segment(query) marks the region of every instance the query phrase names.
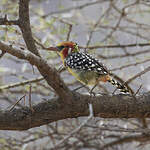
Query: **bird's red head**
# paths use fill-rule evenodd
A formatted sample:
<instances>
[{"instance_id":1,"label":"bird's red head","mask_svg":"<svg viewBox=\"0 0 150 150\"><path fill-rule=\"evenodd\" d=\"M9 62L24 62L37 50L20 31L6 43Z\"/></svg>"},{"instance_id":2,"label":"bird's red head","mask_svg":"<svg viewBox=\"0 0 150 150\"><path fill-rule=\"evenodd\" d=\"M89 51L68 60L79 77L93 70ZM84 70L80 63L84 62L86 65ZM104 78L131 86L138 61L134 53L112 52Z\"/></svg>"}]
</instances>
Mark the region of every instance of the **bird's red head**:
<instances>
[{"instance_id":1,"label":"bird's red head","mask_svg":"<svg viewBox=\"0 0 150 150\"><path fill-rule=\"evenodd\" d=\"M69 41L65 41L67 42L62 42L58 44L56 48L57 48L57 52L58 51L60 56L61 56L62 59L65 59L68 55L69 54L74 53L79 51L79 49L77 43L76 43Z\"/></svg>"}]
</instances>

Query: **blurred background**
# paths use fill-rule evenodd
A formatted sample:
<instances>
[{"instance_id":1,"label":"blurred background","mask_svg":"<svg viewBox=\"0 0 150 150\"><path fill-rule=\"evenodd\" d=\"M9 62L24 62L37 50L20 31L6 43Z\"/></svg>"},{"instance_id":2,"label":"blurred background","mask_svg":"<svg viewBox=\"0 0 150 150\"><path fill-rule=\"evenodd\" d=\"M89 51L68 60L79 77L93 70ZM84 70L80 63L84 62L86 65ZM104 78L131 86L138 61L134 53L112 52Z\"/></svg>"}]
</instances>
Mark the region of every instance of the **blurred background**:
<instances>
[{"instance_id":1,"label":"blurred background","mask_svg":"<svg viewBox=\"0 0 150 150\"><path fill-rule=\"evenodd\" d=\"M150 2L142 0L55 0L30 0L30 17L32 32L39 51L43 58L52 66L59 69L61 65L61 60L55 52L50 52L44 51L41 45L45 47L54 46L58 44L59 42L68 40L76 42L81 47L81 51L86 51L103 62L111 72L119 77L130 86L133 91L138 94L142 94L150 91L150 73L148 68L150 64ZM26 94L26 98L19 103L16 108L21 106L28 105L29 84L25 84L24 82L29 80L32 87L32 105L33 105L56 96L51 87L49 87L35 67L31 66L28 62L19 59L7 54L0 59L0 109L5 110L9 110L16 101ZM112 149L116 150L133 149L143 149L147 150L150 148L148 140L144 143L143 143L132 140L115 143L111 145L112 141L131 136L135 136L139 134L134 132L122 132L121 129L137 129L142 128L142 123L134 119L112 119L94 118L92 121L76 134L64 143L60 149L78 149L85 150L92 149L94 150L103 147L102 149ZM76 119L68 119L25 131L0 131L0 149L5 150L48 150L54 146L59 141L72 130L79 126L79 125L84 119L83 117ZM0 40L8 43L23 50L27 50L19 28L15 26L2 26L0 28ZM9 20L18 19L18 1L14 0L0 0L0 17L3 18L7 14ZM61 76L70 89L74 89L82 85L66 71L61 72ZM107 82L106 84L101 84L94 90L103 93L112 94L115 88ZM89 88L82 88L77 91L83 93L87 93ZM100 129L101 126L106 127L107 130ZM149 119L147 119L147 124L149 123ZM117 90L115 93L119 93ZM118 129L117 131L112 129Z\"/></svg>"}]
</instances>

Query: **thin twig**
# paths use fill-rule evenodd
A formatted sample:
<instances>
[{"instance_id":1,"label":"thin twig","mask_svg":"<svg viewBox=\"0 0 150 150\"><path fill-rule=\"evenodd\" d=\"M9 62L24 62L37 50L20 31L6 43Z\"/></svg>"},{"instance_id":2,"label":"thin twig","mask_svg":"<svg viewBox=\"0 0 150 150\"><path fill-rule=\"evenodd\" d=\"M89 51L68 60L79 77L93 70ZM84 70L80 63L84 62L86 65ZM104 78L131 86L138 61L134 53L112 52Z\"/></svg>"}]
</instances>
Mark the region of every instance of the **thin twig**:
<instances>
[{"instance_id":1,"label":"thin twig","mask_svg":"<svg viewBox=\"0 0 150 150\"><path fill-rule=\"evenodd\" d=\"M44 50L51 51L57 51L56 47L46 47L42 44L36 40L34 38L34 42L38 45Z\"/></svg>"},{"instance_id":2,"label":"thin twig","mask_svg":"<svg viewBox=\"0 0 150 150\"><path fill-rule=\"evenodd\" d=\"M26 95L23 95L15 104L11 107L9 111L12 111L17 104L24 98L25 98Z\"/></svg>"},{"instance_id":3,"label":"thin twig","mask_svg":"<svg viewBox=\"0 0 150 150\"><path fill-rule=\"evenodd\" d=\"M69 41L71 32L72 30L72 24L70 24L69 27L69 31L68 32L66 41Z\"/></svg>"},{"instance_id":4,"label":"thin twig","mask_svg":"<svg viewBox=\"0 0 150 150\"><path fill-rule=\"evenodd\" d=\"M134 95L136 96L139 92L142 87L142 85L140 85L140 86L137 91L136 91Z\"/></svg>"},{"instance_id":5,"label":"thin twig","mask_svg":"<svg viewBox=\"0 0 150 150\"><path fill-rule=\"evenodd\" d=\"M85 7L97 4L97 3L101 3L107 0L100 1L99 0L89 3L84 4L79 6L72 7L62 10L51 12L45 15L41 16L41 17L45 18L51 15L58 14L66 13L67 12L77 9L83 9Z\"/></svg>"},{"instance_id":6,"label":"thin twig","mask_svg":"<svg viewBox=\"0 0 150 150\"><path fill-rule=\"evenodd\" d=\"M138 77L144 74L145 74L145 73L150 71L150 66L148 67L134 76L126 81L125 84L128 84L134 80Z\"/></svg>"},{"instance_id":7,"label":"thin twig","mask_svg":"<svg viewBox=\"0 0 150 150\"><path fill-rule=\"evenodd\" d=\"M141 47L150 46L150 43L137 43L139 44L136 43L134 44L118 44L114 45L116 44L112 45L103 45L91 46L85 47L87 46L79 46L79 48L86 49L84 48L92 49L105 48L119 48L132 47L137 47L137 46Z\"/></svg>"},{"instance_id":8,"label":"thin twig","mask_svg":"<svg viewBox=\"0 0 150 150\"><path fill-rule=\"evenodd\" d=\"M34 83L44 80L44 78L42 76L40 77L29 80L24 81L15 83L2 86L0 86L0 91L6 89L15 88L19 86L23 86L30 83Z\"/></svg>"},{"instance_id":9,"label":"thin twig","mask_svg":"<svg viewBox=\"0 0 150 150\"><path fill-rule=\"evenodd\" d=\"M57 148L72 136L74 135L72 134L75 134L80 131L82 127L86 125L89 120L93 117L94 113L93 112L93 108L92 104L89 104L89 110L90 114L86 120L78 127L74 130L68 135L62 139L59 143L54 146L55 147L50 150L55 149Z\"/></svg>"},{"instance_id":10,"label":"thin twig","mask_svg":"<svg viewBox=\"0 0 150 150\"><path fill-rule=\"evenodd\" d=\"M30 83L29 90L29 106L32 112L34 112L34 110L32 106L31 99L32 87Z\"/></svg>"},{"instance_id":11,"label":"thin twig","mask_svg":"<svg viewBox=\"0 0 150 150\"><path fill-rule=\"evenodd\" d=\"M117 68L115 68L109 71L114 71L123 69L129 67L133 66L137 66L137 65L145 63L150 61L150 59L148 59L138 62L130 64L125 65Z\"/></svg>"}]
</instances>

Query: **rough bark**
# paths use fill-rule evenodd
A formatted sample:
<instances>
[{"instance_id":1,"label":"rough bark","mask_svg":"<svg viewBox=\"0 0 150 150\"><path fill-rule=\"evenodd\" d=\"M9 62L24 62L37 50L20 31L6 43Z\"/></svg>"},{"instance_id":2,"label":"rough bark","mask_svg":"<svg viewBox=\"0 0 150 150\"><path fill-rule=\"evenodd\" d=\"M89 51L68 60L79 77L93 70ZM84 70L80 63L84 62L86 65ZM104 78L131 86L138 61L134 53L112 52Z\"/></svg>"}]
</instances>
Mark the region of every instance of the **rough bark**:
<instances>
[{"instance_id":1,"label":"rough bark","mask_svg":"<svg viewBox=\"0 0 150 150\"><path fill-rule=\"evenodd\" d=\"M19 26L22 32L23 37L27 47L29 51L30 51L35 54L35 55L40 56L36 47L34 40L32 36L32 33L30 25L29 12L29 0L20 0L19 3Z\"/></svg>"},{"instance_id":2,"label":"rough bark","mask_svg":"<svg viewBox=\"0 0 150 150\"><path fill-rule=\"evenodd\" d=\"M150 93L147 93L141 96L133 97L129 95L123 95L125 94L117 95L106 95L95 97L90 97L86 95L79 95L81 94L71 92L64 83L55 69L50 66L41 58L29 52L27 53L18 49L12 47L1 42L0 43L0 49L5 52L17 57L17 58L27 60L31 64L36 66L47 82L55 91L58 94L59 98L49 100L48 102L44 102L34 106L34 114L30 109L26 107L19 109L14 109L11 112L7 111L0 111L0 123L1 121L0 128L2 130L23 130L42 125L63 119L68 118L74 118L82 116L88 116L88 103L92 101L93 105L94 115L98 117L109 118L139 118L150 117Z\"/></svg>"},{"instance_id":3,"label":"rough bark","mask_svg":"<svg viewBox=\"0 0 150 150\"><path fill-rule=\"evenodd\" d=\"M5 44L1 42L0 43L0 49L4 52L6 52L20 59L22 59L26 60L31 64L36 66L41 74L45 79L49 85L53 88L60 97L62 97L62 102L63 100L66 103L71 103L71 102L68 98L68 97L72 97L72 94L68 88L61 79L56 69L51 67L52 66L48 65L46 61L45 61L41 58L29 52L25 52L18 49L14 48L11 46ZM65 101L64 100L65 98Z\"/></svg>"},{"instance_id":4,"label":"rough bark","mask_svg":"<svg viewBox=\"0 0 150 150\"><path fill-rule=\"evenodd\" d=\"M44 61L40 56L36 47L32 34L30 25L29 10L29 0L19 0L19 20L8 20L7 17L0 19L0 25L18 25L22 32L23 37L27 47L30 52L27 53L19 49L16 49L11 46L5 44L0 41L0 49L2 52L2 54L8 53L20 59L23 59L29 62L30 64L35 65L41 74L45 79L49 85L53 88L59 97L54 99L48 100L47 102L43 102L33 106L34 112L29 109L28 107L24 107L19 109L13 109L12 111L0 110L0 130L26 130L31 128L36 127L49 123L68 118L74 118L89 115L88 104L90 102L93 104L94 116L106 118L141 118L150 117L150 93L143 94L142 96L132 97L128 95L106 95L94 97L89 97L89 96L71 92L61 79L56 69L53 68Z\"/></svg>"},{"instance_id":5,"label":"rough bark","mask_svg":"<svg viewBox=\"0 0 150 150\"><path fill-rule=\"evenodd\" d=\"M135 98L128 95L121 94L112 96L106 95L94 97L91 97L87 95L82 95L77 93L73 93L74 96L69 100L72 101L72 104L67 104L61 103L61 98L57 98L46 101L48 102L43 102L33 106L34 112L33 112L27 107L22 108L18 109L14 109L11 111L0 111L0 130L26 130L35 127L54 122L60 120L68 118L75 118L83 116L87 116L89 115L88 104L89 100L93 104L94 116L98 117L109 118L145 118L145 117L149 118L150 116L150 93L145 93L145 94L141 96L137 96L135 100Z\"/></svg>"}]
</instances>

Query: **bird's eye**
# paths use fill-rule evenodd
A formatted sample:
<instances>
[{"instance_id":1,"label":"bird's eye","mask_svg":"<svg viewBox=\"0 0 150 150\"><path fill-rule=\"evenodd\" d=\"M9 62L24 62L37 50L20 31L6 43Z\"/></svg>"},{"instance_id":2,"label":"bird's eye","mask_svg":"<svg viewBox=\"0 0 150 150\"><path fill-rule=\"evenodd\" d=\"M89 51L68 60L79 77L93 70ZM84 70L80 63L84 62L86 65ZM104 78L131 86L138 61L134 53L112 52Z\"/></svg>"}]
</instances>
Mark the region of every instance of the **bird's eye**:
<instances>
[{"instance_id":1,"label":"bird's eye","mask_svg":"<svg viewBox=\"0 0 150 150\"><path fill-rule=\"evenodd\" d=\"M62 45L61 46L57 46L58 50L60 51L64 48L66 47Z\"/></svg>"},{"instance_id":2,"label":"bird's eye","mask_svg":"<svg viewBox=\"0 0 150 150\"><path fill-rule=\"evenodd\" d=\"M78 44L76 43L75 42L75 47L79 48L78 47Z\"/></svg>"}]
</instances>

